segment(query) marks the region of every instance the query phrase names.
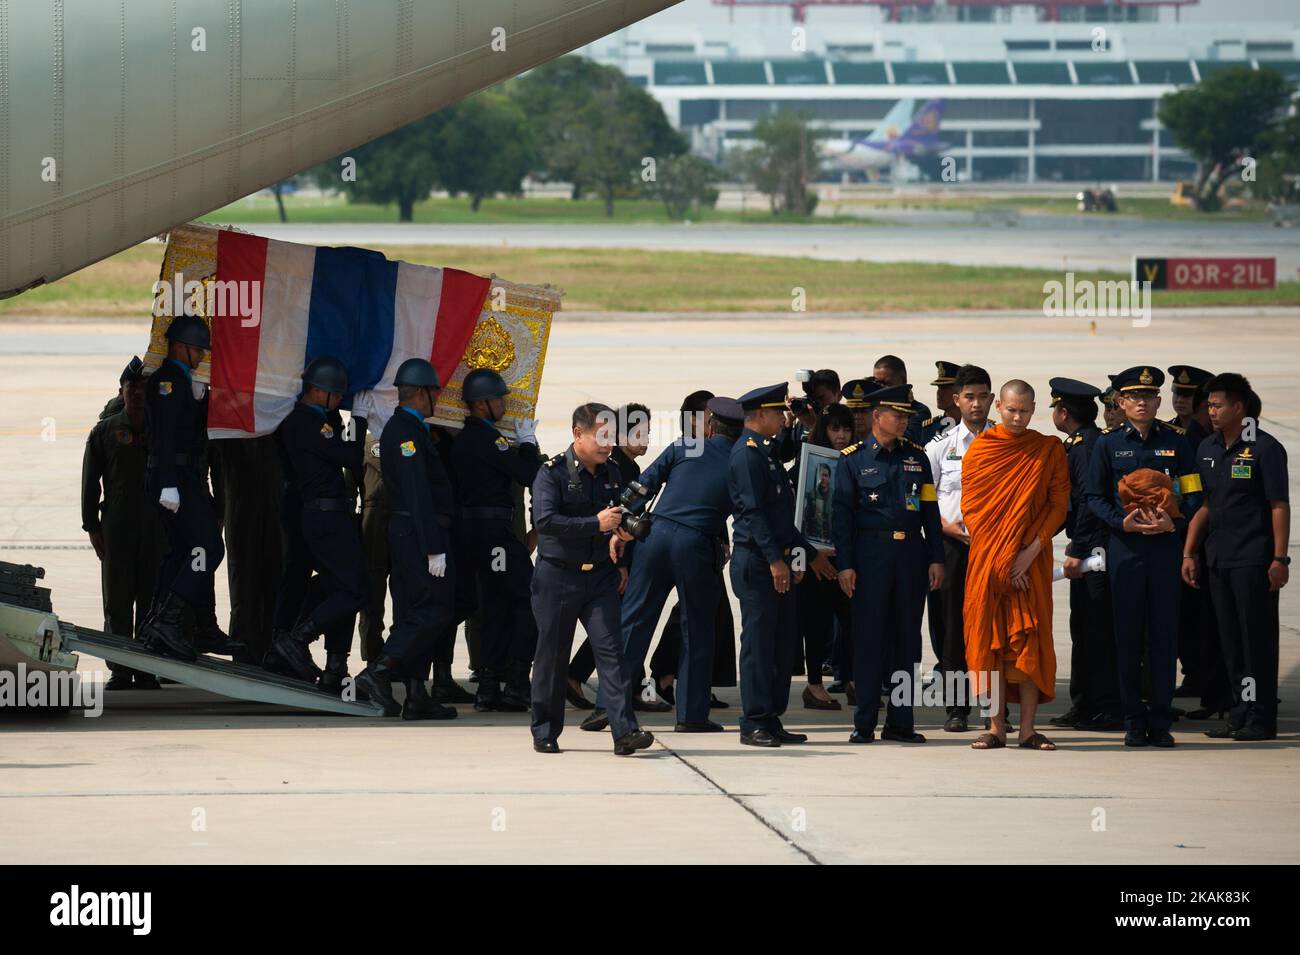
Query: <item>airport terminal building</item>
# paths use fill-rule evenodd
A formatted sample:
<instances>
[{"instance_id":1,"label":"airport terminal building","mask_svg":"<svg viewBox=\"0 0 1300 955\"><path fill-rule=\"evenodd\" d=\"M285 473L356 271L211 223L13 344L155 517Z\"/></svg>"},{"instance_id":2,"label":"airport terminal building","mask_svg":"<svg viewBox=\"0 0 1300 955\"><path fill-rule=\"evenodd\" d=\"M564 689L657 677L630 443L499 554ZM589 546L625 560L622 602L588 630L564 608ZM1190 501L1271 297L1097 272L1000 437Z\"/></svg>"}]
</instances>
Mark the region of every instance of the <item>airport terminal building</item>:
<instances>
[{"instance_id":1,"label":"airport terminal building","mask_svg":"<svg viewBox=\"0 0 1300 955\"><path fill-rule=\"evenodd\" d=\"M1155 117L1160 96L1230 65L1275 69L1300 84L1300 20L1209 22L1187 16L1189 0L1146 2L1115 0L1064 3L986 0L904 3L899 0L828 0L778 3L767 0L690 0L693 17L671 21L663 14L592 44L581 51L600 62L614 65L652 92L698 154L719 160L730 146L750 142L754 120L771 110L802 110L835 139L866 136L900 98L943 99L942 154L953 157L963 181L992 181L1171 180L1191 177L1195 166L1172 142Z\"/></svg>"}]
</instances>

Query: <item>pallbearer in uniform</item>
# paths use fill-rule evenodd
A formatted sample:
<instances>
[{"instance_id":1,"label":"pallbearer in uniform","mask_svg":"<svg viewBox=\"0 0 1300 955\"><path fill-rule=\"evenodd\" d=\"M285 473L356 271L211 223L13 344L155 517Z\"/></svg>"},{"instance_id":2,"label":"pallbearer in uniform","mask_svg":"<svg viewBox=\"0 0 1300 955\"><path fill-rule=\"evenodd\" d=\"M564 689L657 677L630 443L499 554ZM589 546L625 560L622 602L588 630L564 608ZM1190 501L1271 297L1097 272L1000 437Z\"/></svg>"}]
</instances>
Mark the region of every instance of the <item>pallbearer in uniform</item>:
<instances>
[{"instance_id":1,"label":"pallbearer in uniform","mask_svg":"<svg viewBox=\"0 0 1300 955\"><path fill-rule=\"evenodd\" d=\"M538 533L538 561L532 580L532 605L539 632L532 678L532 733L535 752L559 754L558 739L563 730L570 655L577 624L581 621L592 649L616 755L629 755L652 744L653 735L640 729L628 697L622 653L620 590L627 572L616 566L619 549L613 534L623 518L618 502L623 482L616 466L610 463L617 424L613 410L601 404L583 404L573 411L572 423L573 442L565 452L545 462L532 485L533 524Z\"/></svg>"},{"instance_id":2,"label":"pallbearer in uniform","mask_svg":"<svg viewBox=\"0 0 1300 955\"><path fill-rule=\"evenodd\" d=\"M1106 431L1098 438L1089 469L1087 503L1109 528L1107 555L1116 634L1120 692L1126 731L1125 746L1175 746L1171 732L1180 606L1182 533L1201 500L1201 481L1183 430L1156 420L1164 374L1155 366L1136 366L1116 375L1113 382L1127 419L1124 425ZM1149 705L1144 705L1141 694L1141 647L1144 633L1148 639L1152 687ZM1140 504L1155 497L1165 504ZM1122 497L1128 497L1134 505L1127 510Z\"/></svg>"},{"instance_id":3,"label":"pallbearer in uniform","mask_svg":"<svg viewBox=\"0 0 1300 955\"><path fill-rule=\"evenodd\" d=\"M732 586L741 607L742 625L740 663L740 683L743 713L740 721L741 743L764 747L806 742L806 735L785 731L780 718L788 706L791 677L799 647L799 638L794 586L807 569L827 579L835 573L828 560L800 534L794 522L795 503L789 480L772 452L772 442L783 426L787 389L786 383L755 389L739 398L744 414L744 428L729 455L729 483L733 512L733 552L730 569Z\"/></svg>"},{"instance_id":4,"label":"pallbearer in uniform","mask_svg":"<svg viewBox=\"0 0 1300 955\"><path fill-rule=\"evenodd\" d=\"M167 545L153 501L145 491L146 460L148 455L143 363L135 356L120 375L121 409L111 412L106 410L87 437L82 469L82 524L100 561L105 632L133 639L151 604L159 564ZM105 689L158 689L154 675L109 662L112 675Z\"/></svg>"},{"instance_id":5,"label":"pallbearer in uniform","mask_svg":"<svg viewBox=\"0 0 1300 955\"><path fill-rule=\"evenodd\" d=\"M1192 519L1182 565L1183 578L1189 585L1211 589L1234 701L1226 724L1205 735L1251 742L1276 738L1279 646L1279 596L1289 577L1289 540L1290 516L1286 449L1247 414L1254 399L1248 381L1239 374L1219 374L1206 385L1208 411L1215 433L1203 440L1197 453L1198 470L1205 489L1205 504ZM1199 555L1204 541L1204 565Z\"/></svg>"},{"instance_id":6,"label":"pallbearer in uniform","mask_svg":"<svg viewBox=\"0 0 1300 955\"><path fill-rule=\"evenodd\" d=\"M541 464L535 422L521 420L516 424L517 444L512 444L495 426L505 416L505 399L510 390L501 375L490 369L475 369L466 376L461 394L469 412L451 450L457 481L462 536L471 565L463 570L476 576L483 617L475 710L526 712L530 704L530 669L538 633L529 601L533 566L527 549L514 533L514 486L531 485Z\"/></svg>"},{"instance_id":7,"label":"pallbearer in uniform","mask_svg":"<svg viewBox=\"0 0 1300 955\"><path fill-rule=\"evenodd\" d=\"M368 419L355 414L345 426L338 408L347 391L348 377L343 362L329 355L314 358L304 371L302 396L277 430L290 491L285 497L299 508L298 521L309 569L315 573L291 630L276 637L271 648L301 680L321 680L321 688L332 693L340 693L347 676L347 660L351 645L353 616L365 603L367 591L354 496L347 492L343 471L362 467ZM326 665L323 675L310 656L310 644L325 633Z\"/></svg>"},{"instance_id":8,"label":"pallbearer in uniform","mask_svg":"<svg viewBox=\"0 0 1300 955\"><path fill-rule=\"evenodd\" d=\"M425 359L411 358L402 363L393 379L398 391L398 405L382 432L380 442L383 479L390 509L388 532L394 621L379 657L356 677L358 691L383 706L385 715L414 719L454 719L457 710L435 702L428 694L424 678L434 654L435 640L455 618L455 590L450 527L456 503L452 486L425 419L432 416L441 385L435 368ZM403 679L406 689L406 700L400 707L391 693L392 680Z\"/></svg>"},{"instance_id":9,"label":"pallbearer in uniform","mask_svg":"<svg viewBox=\"0 0 1300 955\"><path fill-rule=\"evenodd\" d=\"M913 667L921 659L920 624L927 590L936 590L943 584L944 558L936 491L924 448L904 437L915 408L909 385L882 388L869 396L873 423L870 437L843 450L834 478L832 527L842 589L852 600L854 682L858 690L851 743L873 743L880 708L879 688L884 677L894 685L894 674L905 673L907 685L890 694L883 739L924 744L925 736L914 731L912 697Z\"/></svg>"},{"instance_id":10,"label":"pallbearer in uniform","mask_svg":"<svg viewBox=\"0 0 1300 955\"><path fill-rule=\"evenodd\" d=\"M141 638L154 650L190 661L209 649L227 644L227 638L216 625L213 575L225 555L213 501L206 482L207 465L203 452L206 430L206 386L193 382L192 371L201 364L210 345L210 333L203 319L185 314L174 319L167 329L168 355L147 382L146 399L150 452L147 462L146 487L158 506L169 549L161 565L155 594L158 607L141 629Z\"/></svg>"},{"instance_id":11,"label":"pallbearer in uniform","mask_svg":"<svg viewBox=\"0 0 1300 955\"><path fill-rule=\"evenodd\" d=\"M1098 388L1081 381L1060 377L1051 379L1053 423L1064 436L1071 487L1065 527L1068 538L1063 571L1069 582L1071 650L1070 706L1066 713L1051 720L1052 725L1107 731L1122 729L1109 575L1106 570L1085 570L1085 562L1096 553L1104 558L1108 529L1086 503L1087 478L1092 452L1101 431L1096 426Z\"/></svg>"},{"instance_id":12,"label":"pallbearer in uniform","mask_svg":"<svg viewBox=\"0 0 1300 955\"><path fill-rule=\"evenodd\" d=\"M682 608L680 662L675 668L676 732L718 732L724 727L708 719L717 606L726 596L721 572L726 522L732 508L728 474L732 447L740 431L743 412L736 400L716 397L707 401L711 418L698 444L682 438L667 447L640 475L641 482L650 494L663 490L654 507L650 536L637 545L622 603L622 628L625 677L633 693L640 662L644 659L669 592L675 588Z\"/></svg>"}]
</instances>

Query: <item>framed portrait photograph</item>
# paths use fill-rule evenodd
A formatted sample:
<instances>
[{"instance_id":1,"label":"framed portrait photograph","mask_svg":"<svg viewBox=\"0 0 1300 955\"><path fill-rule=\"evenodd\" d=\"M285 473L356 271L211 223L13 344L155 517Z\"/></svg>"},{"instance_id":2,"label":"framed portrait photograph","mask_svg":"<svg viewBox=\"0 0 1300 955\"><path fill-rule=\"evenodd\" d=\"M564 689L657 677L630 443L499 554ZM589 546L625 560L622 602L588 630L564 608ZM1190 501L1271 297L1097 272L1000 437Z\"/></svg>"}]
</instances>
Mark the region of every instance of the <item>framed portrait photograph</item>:
<instances>
[{"instance_id":1,"label":"framed portrait photograph","mask_svg":"<svg viewBox=\"0 0 1300 955\"><path fill-rule=\"evenodd\" d=\"M834 472L840 453L832 449L813 445L806 442L801 445L796 503L795 523L810 543L827 548L832 546L831 530L832 508L831 496Z\"/></svg>"}]
</instances>

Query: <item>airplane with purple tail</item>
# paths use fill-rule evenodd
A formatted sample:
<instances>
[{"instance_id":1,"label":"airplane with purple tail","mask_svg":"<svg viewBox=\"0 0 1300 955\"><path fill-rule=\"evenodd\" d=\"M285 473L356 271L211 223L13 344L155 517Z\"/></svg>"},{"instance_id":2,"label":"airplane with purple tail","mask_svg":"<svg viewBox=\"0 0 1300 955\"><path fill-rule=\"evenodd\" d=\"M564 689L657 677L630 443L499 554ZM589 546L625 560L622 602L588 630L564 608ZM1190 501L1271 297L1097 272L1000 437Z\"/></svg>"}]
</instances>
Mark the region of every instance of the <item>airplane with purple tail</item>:
<instances>
[{"instance_id":1,"label":"airplane with purple tail","mask_svg":"<svg viewBox=\"0 0 1300 955\"><path fill-rule=\"evenodd\" d=\"M928 100L914 116L915 99L902 99L891 109L882 122L865 137L823 141L819 154L829 165L836 169L874 173L904 160L910 160L933 153L941 148L939 133L944 103L942 99Z\"/></svg>"}]
</instances>

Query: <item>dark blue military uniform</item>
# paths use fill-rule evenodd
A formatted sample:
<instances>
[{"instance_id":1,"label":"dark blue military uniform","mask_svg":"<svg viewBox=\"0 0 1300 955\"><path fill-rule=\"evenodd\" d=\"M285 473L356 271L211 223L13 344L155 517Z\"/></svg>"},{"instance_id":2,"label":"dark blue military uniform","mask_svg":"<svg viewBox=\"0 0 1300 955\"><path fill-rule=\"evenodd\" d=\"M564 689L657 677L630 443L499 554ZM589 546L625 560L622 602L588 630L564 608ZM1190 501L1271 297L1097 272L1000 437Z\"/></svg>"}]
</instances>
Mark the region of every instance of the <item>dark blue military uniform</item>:
<instances>
[{"instance_id":1,"label":"dark blue military uniform","mask_svg":"<svg viewBox=\"0 0 1300 955\"><path fill-rule=\"evenodd\" d=\"M215 506L207 485L203 443L205 439L207 400L194 398L191 371L186 365L168 357L149 378L146 388L146 404L151 447L147 461L146 486L152 500L157 501L163 488L177 488L181 507L174 513L158 504L160 517L170 548L160 567L157 595L172 591L197 610L211 613L215 606L214 573L224 557L224 548L217 522Z\"/></svg>"},{"instance_id":2,"label":"dark blue military uniform","mask_svg":"<svg viewBox=\"0 0 1300 955\"><path fill-rule=\"evenodd\" d=\"M777 594L769 565L777 561L793 562L799 558L804 570L816 552L794 524L795 502L787 475L772 453L772 440L746 427L731 449L729 460L729 486L734 514L732 558L730 564L731 583L741 608L740 684L743 710L739 725L743 735L763 730L775 736L785 731L780 720L787 707L792 673L799 650L796 588L792 573L790 589ZM740 399L749 411L749 395Z\"/></svg>"},{"instance_id":3,"label":"dark blue military uniform","mask_svg":"<svg viewBox=\"0 0 1300 955\"><path fill-rule=\"evenodd\" d=\"M397 662L408 676L423 676L431 663L437 636L455 619L455 568L450 531L456 503L451 483L427 425L418 411L399 405L383 430L380 440L380 459L385 491L391 508L388 533L391 567L390 585L393 601L393 623L383 653ZM428 557L436 555L447 556L447 571L444 577L435 577L428 572Z\"/></svg>"},{"instance_id":4,"label":"dark blue military uniform","mask_svg":"<svg viewBox=\"0 0 1300 955\"><path fill-rule=\"evenodd\" d=\"M534 652L538 630L529 604L533 565L527 549L514 533L514 484L531 486L542 460L536 444L525 442L513 447L489 420L470 415L451 448L460 505L460 531L471 568L464 568L476 576L483 615L480 657L482 679L500 679L508 667L522 668L525 674Z\"/></svg>"},{"instance_id":5,"label":"dark blue military uniform","mask_svg":"<svg viewBox=\"0 0 1300 955\"><path fill-rule=\"evenodd\" d=\"M732 440L718 435L688 445L683 438L672 443L641 475L640 481L651 493L664 488L654 508L651 535L636 547L622 604L622 628L625 674L630 688L636 675L633 671L644 660L667 596L675 586L681 608L681 649L675 696L679 723L705 723L708 719L717 604L726 597L720 572L726 521L733 507L728 479Z\"/></svg>"},{"instance_id":6,"label":"dark blue military uniform","mask_svg":"<svg viewBox=\"0 0 1300 955\"><path fill-rule=\"evenodd\" d=\"M918 401L913 401L914 411L911 415L905 437L908 440L923 447L930 438L946 429L943 415L934 415L926 405Z\"/></svg>"},{"instance_id":7,"label":"dark blue military uniform","mask_svg":"<svg viewBox=\"0 0 1300 955\"><path fill-rule=\"evenodd\" d=\"M921 660L920 624L928 586L928 565L944 561L937 496L928 459L921 445L904 438L888 449L873 436L843 450L834 475L832 530L839 566L856 570L856 583L852 599L853 643L853 670L858 702L854 716L855 731L867 739L874 733L879 715L879 688L885 675L905 671L910 694L914 664ZM912 705L896 705L892 692L886 714L886 729L909 735L914 729Z\"/></svg>"},{"instance_id":8,"label":"dark blue military uniform","mask_svg":"<svg viewBox=\"0 0 1300 955\"><path fill-rule=\"evenodd\" d=\"M1180 615L1181 553L1187 522L1201 502L1201 482L1183 430L1154 420L1145 440L1131 422L1105 431L1097 438L1089 466L1087 497L1089 507L1108 526L1107 563L1113 606L1121 703L1127 731L1155 739L1167 733L1171 725ZM1126 515L1118 496L1119 481L1144 467L1169 475L1181 515L1174 520L1175 532L1153 534L1129 533L1122 526ZM1118 391L1158 388L1162 375L1143 368L1116 376L1115 386ZM1144 634L1149 642L1152 691L1149 707L1141 699L1141 654Z\"/></svg>"},{"instance_id":9,"label":"dark blue military uniform","mask_svg":"<svg viewBox=\"0 0 1300 955\"><path fill-rule=\"evenodd\" d=\"M571 446L566 452L548 460L538 472L532 486L533 527L538 531L538 561L532 579L532 606L538 632L532 679L532 733L536 742L556 741L564 728L568 665L577 623L581 621L593 651L611 733L616 740L638 729L628 698L622 659L619 571L608 555L611 532L601 532L597 514L618 502L622 482L618 469L609 461L596 467L594 473L578 462Z\"/></svg>"},{"instance_id":10,"label":"dark blue military uniform","mask_svg":"<svg viewBox=\"0 0 1300 955\"><path fill-rule=\"evenodd\" d=\"M1276 735L1279 645L1279 590L1269 591L1268 569L1276 554L1270 504L1289 501L1287 450L1270 435L1256 428L1253 441L1237 440L1228 448L1220 431L1202 441L1197 453L1197 465L1204 489L1209 524L1204 549L1209 586L1219 629L1233 702L1228 722L1234 731L1248 726L1266 736ZM1253 695L1243 692L1253 680Z\"/></svg>"},{"instance_id":11,"label":"dark blue military uniform","mask_svg":"<svg viewBox=\"0 0 1300 955\"><path fill-rule=\"evenodd\" d=\"M299 401L277 429L287 486L281 512L287 527L301 535L299 540L290 539L288 570L299 584L304 561L317 574L299 603L299 617L311 620L319 631L326 633L326 649L346 653L351 646L352 628L337 625L348 622L365 602L367 590L354 497L348 493L342 470L362 467L367 423L364 417L353 415L350 428L346 428L338 411L328 412L321 406ZM297 586L280 598L291 602ZM284 621L283 607L277 606L277 622Z\"/></svg>"}]
</instances>

